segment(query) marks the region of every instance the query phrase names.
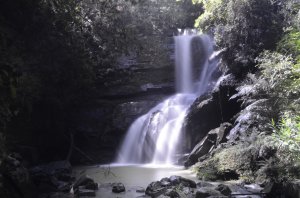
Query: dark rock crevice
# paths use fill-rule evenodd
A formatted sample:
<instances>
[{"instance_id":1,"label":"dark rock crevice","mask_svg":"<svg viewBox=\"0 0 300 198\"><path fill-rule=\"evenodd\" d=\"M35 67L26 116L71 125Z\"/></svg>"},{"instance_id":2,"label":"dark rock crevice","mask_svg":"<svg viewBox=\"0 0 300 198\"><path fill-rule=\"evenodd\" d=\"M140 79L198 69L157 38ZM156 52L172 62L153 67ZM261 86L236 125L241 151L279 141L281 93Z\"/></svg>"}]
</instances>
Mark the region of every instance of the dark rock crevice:
<instances>
[{"instance_id":1,"label":"dark rock crevice","mask_svg":"<svg viewBox=\"0 0 300 198\"><path fill-rule=\"evenodd\" d=\"M230 99L232 95L236 94L236 86L238 82L232 75L228 75L220 78L219 82L217 82L215 89L210 93L200 96L191 106L188 114L185 121L184 126L184 135L186 138L184 144L184 150L191 151L194 146L205 138L210 130L218 128L222 123L228 122L233 124L234 120L233 119L236 114L241 110L241 104L237 98L233 99Z\"/></svg>"}]
</instances>

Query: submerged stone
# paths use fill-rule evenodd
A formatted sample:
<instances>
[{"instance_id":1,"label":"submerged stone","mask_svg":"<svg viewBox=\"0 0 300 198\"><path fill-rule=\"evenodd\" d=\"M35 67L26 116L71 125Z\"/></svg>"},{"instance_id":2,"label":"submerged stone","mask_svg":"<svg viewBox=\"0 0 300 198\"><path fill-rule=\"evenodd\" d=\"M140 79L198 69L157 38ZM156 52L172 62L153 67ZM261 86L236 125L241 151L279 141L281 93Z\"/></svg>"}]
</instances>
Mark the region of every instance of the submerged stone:
<instances>
[{"instance_id":1,"label":"submerged stone","mask_svg":"<svg viewBox=\"0 0 300 198\"><path fill-rule=\"evenodd\" d=\"M196 198L204 198L212 196L215 197L222 196L222 194L218 191L214 189L206 187L205 187L198 189L196 193Z\"/></svg>"},{"instance_id":2,"label":"submerged stone","mask_svg":"<svg viewBox=\"0 0 300 198\"><path fill-rule=\"evenodd\" d=\"M204 156L210 152L213 151L211 150L220 144L220 143L224 142L226 138L225 139L226 136L229 132L232 126L230 123L222 123L219 127L210 131L201 141L201 142L196 145L188 157L185 163L183 164L187 167L188 167L194 164L199 161L199 158Z\"/></svg>"},{"instance_id":3,"label":"submerged stone","mask_svg":"<svg viewBox=\"0 0 300 198\"><path fill-rule=\"evenodd\" d=\"M174 175L169 178L172 185L176 185L180 184L181 180L181 177L180 176L176 176Z\"/></svg>"},{"instance_id":4,"label":"submerged stone","mask_svg":"<svg viewBox=\"0 0 300 198\"><path fill-rule=\"evenodd\" d=\"M162 183L158 181L154 182L153 182L148 185L146 189L146 195L148 195L152 197L156 197L163 194L167 191L167 188L162 186Z\"/></svg>"},{"instance_id":5,"label":"submerged stone","mask_svg":"<svg viewBox=\"0 0 300 198\"><path fill-rule=\"evenodd\" d=\"M114 183L112 186L112 192L117 193L125 192L125 188L124 184L120 183Z\"/></svg>"},{"instance_id":6,"label":"submerged stone","mask_svg":"<svg viewBox=\"0 0 300 198\"><path fill-rule=\"evenodd\" d=\"M181 183L183 183L183 185L188 187L195 188L197 187L197 185L195 181L185 178L181 177Z\"/></svg>"},{"instance_id":7,"label":"submerged stone","mask_svg":"<svg viewBox=\"0 0 300 198\"><path fill-rule=\"evenodd\" d=\"M79 197L87 196L88 197L95 197L96 195L96 191L92 190L84 189L78 189L78 193Z\"/></svg>"}]
</instances>

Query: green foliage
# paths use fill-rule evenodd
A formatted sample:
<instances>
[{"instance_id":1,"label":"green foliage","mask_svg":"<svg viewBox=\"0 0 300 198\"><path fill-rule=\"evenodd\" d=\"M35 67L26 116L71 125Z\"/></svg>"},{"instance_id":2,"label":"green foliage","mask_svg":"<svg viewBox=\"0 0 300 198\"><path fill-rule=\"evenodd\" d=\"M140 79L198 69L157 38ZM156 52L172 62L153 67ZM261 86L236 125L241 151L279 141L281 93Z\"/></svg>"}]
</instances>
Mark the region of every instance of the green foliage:
<instances>
[{"instance_id":1,"label":"green foliage","mask_svg":"<svg viewBox=\"0 0 300 198\"><path fill-rule=\"evenodd\" d=\"M272 121L272 125L274 129L274 132L273 136L275 140L276 145L278 148L278 154L281 159L293 162L300 162L300 116L290 115L287 114L283 116L279 122L278 126L277 127L274 121Z\"/></svg>"},{"instance_id":2,"label":"green foliage","mask_svg":"<svg viewBox=\"0 0 300 198\"><path fill-rule=\"evenodd\" d=\"M198 3L202 4L205 11L202 15L201 14L195 22L195 27L203 29L205 31L209 30L209 28L213 28L214 25L221 24L226 20L226 14L225 12L227 0L208 0L210 1L204 0L193 0L193 3Z\"/></svg>"},{"instance_id":3,"label":"green foliage","mask_svg":"<svg viewBox=\"0 0 300 198\"><path fill-rule=\"evenodd\" d=\"M285 34L281 41L278 44L278 51L282 53L283 54L292 55L293 58L299 63L300 63L300 31L293 29Z\"/></svg>"},{"instance_id":4,"label":"green foliage","mask_svg":"<svg viewBox=\"0 0 300 198\"><path fill-rule=\"evenodd\" d=\"M262 140L263 138L259 139L259 141L248 142L244 141L235 142L235 145L228 145L222 148L217 148L209 159L198 164L198 170L197 175L199 179L203 179L216 180L221 178L229 172L239 174L239 178L252 182L255 180L256 174L255 174L258 169L257 163L259 156L259 151L263 145Z\"/></svg>"},{"instance_id":5,"label":"green foliage","mask_svg":"<svg viewBox=\"0 0 300 198\"><path fill-rule=\"evenodd\" d=\"M265 49L272 49L282 34L283 21L281 11L282 7L279 0L276 1L272 0L208 0L204 1L197 1L202 3L206 11L196 20L196 26L204 32L207 32L214 35L218 47L226 49L223 56L223 63L235 74L244 74L254 69L255 61L256 56Z\"/></svg>"},{"instance_id":6,"label":"green foliage","mask_svg":"<svg viewBox=\"0 0 300 198\"><path fill-rule=\"evenodd\" d=\"M106 69L116 65L116 59L123 55L132 57L138 61L150 60L147 66L159 67L160 65L169 64L169 53L163 43L167 43L170 36L179 28L184 28L193 27L193 21L202 10L197 6L193 6L190 0L172 1L167 0L139 1L128 1L124 0L114 1L94 1L91 0L82 2L84 15L88 18L88 25L92 32L94 37L100 42L101 52L99 59L103 60L102 67L99 72L100 77L104 73Z\"/></svg>"},{"instance_id":7,"label":"green foliage","mask_svg":"<svg viewBox=\"0 0 300 198\"><path fill-rule=\"evenodd\" d=\"M230 97L240 99L245 109L240 112L235 121L235 126L231 131L230 137L236 135L235 143L215 152L213 156L199 165L199 175L205 177L205 173L215 176L219 172L229 169L238 171L242 178L264 182L270 180L282 182L287 179L299 177L300 129L299 105L300 91L300 36L299 31L300 17L300 5L298 0L195 0L193 2L203 5L205 12L196 20L196 26L204 32L214 35L218 48L226 48L221 61L234 75L245 77L237 88L238 93ZM269 122L273 119L272 126ZM249 141L249 145L245 143Z\"/></svg>"},{"instance_id":8,"label":"green foliage","mask_svg":"<svg viewBox=\"0 0 300 198\"><path fill-rule=\"evenodd\" d=\"M291 82L293 79L293 60L291 57L282 55L282 54L275 52L264 51L257 59L256 59L258 63L258 67L262 70L262 73L261 78L268 82L269 94L275 94L274 96L282 98L292 94L290 89L288 88L291 84Z\"/></svg>"}]
</instances>

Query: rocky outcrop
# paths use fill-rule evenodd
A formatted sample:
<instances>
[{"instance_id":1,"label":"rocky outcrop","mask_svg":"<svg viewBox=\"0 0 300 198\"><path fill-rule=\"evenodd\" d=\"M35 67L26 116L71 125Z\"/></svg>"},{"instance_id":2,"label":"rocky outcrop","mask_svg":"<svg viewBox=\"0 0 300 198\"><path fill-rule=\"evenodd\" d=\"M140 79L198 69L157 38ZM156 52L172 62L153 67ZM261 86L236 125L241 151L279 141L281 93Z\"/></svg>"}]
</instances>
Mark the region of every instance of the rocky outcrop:
<instances>
[{"instance_id":1,"label":"rocky outcrop","mask_svg":"<svg viewBox=\"0 0 300 198\"><path fill-rule=\"evenodd\" d=\"M114 111L113 116L113 123L112 123L115 128L121 130L127 130L130 125L136 119L140 116L147 113L149 110L157 104L157 101L134 101L136 102L131 102L123 103L117 106Z\"/></svg>"},{"instance_id":2,"label":"rocky outcrop","mask_svg":"<svg viewBox=\"0 0 300 198\"><path fill-rule=\"evenodd\" d=\"M99 188L98 182L97 184L91 177L90 177L86 175L83 175L74 183L72 188L75 194L80 197L94 197L96 196L96 192Z\"/></svg>"},{"instance_id":3,"label":"rocky outcrop","mask_svg":"<svg viewBox=\"0 0 300 198\"><path fill-rule=\"evenodd\" d=\"M113 184L112 185L112 192L117 193L125 192L126 189L125 188L124 184L120 183L115 183Z\"/></svg>"},{"instance_id":4,"label":"rocky outcrop","mask_svg":"<svg viewBox=\"0 0 300 198\"><path fill-rule=\"evenodd\" d=\"M175 176L175 175L168 178L164 178L159 181L152 182L152 183L147 186L145 194L150 196L153 197L158 197L163 195L167 197L181 197L180 194L183 193L187 195L190 194L190 195L194 192L190 189L194 189L198 186L197 185L195 181L179 176ZM178 189L180 189L185 192L182 192Z\"/></svg>"},{"instance_id":5,"label":"rocky outcrop","mask_svg":"<svg viewBox=\"0 0 300 198\"><path fill-rule=\"evenodd\" d=\"M0 193L1 197L27 198L36 198L38 194L37 191L36 187L32 181L30 174L28 170L22 163L22 157L17 154L11 154L7 156L0 163L1 164L0 171Z\"/></svg>"},{"instance_id":6,"label":"rocky outcrop","mask_svg":"<svg viewBox=\"0 0 300 198\"><path fill-rule=\"evenodd\" d=\"M273 115L270 115L270 111L265 107L271 102L265 99L262 99L255 101L247 106L241 111L238 113L234 122L234 126L229 135L228 138L230 142L236 141L240 139L244 139L255 131L270 131L266 129L268 129L269 125L263 125L260 123L268 123L270 119Z\"/></svg>"},{"instance_id":7,"label":"rocky outcrop","mask_svg":"<svg viewBox=\"0 0 300 198\"><path fill-rule=\"evenodd\" d=\"M219 127L221 123L228 122L233 122L232 118L239 112L241 108L237 98L231 100L230 97L236 93L235 87L238 82L232 75L228 75L220 78L212 92L201 96L194 102L190 108L184 124L185 135L186 137L185 145L187 150L190 150L206 136L210 130Z\"/></svg>"},{"instance_id":8,"label":"rocky outcrop","mask_svg":"<svg viewBox=\"0 0 300 198\"><path fill-rule=\"evenodd\" d=\"M198 159L203 156L209 153L212 149L216 147L221 143L225 142L227 136L232 126L230 123L224 123L219 127L210 131L194 148L188 157L184 164L187 168L188 167L198 162Z\"/></svg>"},{"instance_id":9,"label":"rocky outcrop","mask_svg":"<svg viewBox=\"0 0 300 198\"><path fill-rule=\"evenodd\" d=\"M37 166L30 169L30 173L32 177L33 181L36 185L39 192L47 193L54 192L69 192L71 188L72 183L75 179L72 175L72 169L71 164L67 161L57 161L51 163Z\"/></svg>"},{"instance_id":10,"label":"rocky outcrop","mask_svg":"<svg viewBox=\"0 0 300 198\"><path fill-rule=\"evenodd\" d=\"M229 183L219 182L211 182L201 181L197 183L192 180L187 179L179 176L172 176L168 178L164 178L159 181L155 181L148 185L146 192L146 196L139 196L142 197L147 197L147 195L153 198L169 198L167 197L176 198L186 197L193 198L221 197L232 197L239 196L243 197L250 196L248 197L257 196L261 196L261 197L266 195L269 187L262 187L256 184L252 184L246 185L244 183L234 182Z\"/></svg>"}]
</instances>

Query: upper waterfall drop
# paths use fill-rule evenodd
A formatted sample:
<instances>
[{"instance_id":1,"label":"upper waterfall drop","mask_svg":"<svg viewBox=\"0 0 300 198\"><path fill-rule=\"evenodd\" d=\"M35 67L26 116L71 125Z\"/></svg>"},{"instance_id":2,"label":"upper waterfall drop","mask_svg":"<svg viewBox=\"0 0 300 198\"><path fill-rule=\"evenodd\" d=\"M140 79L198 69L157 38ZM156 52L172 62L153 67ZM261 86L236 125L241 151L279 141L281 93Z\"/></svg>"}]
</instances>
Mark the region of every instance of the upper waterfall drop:
<instances>
[{"instance_id":1,"label":"upper waterfall drop","mask_svg":"<svg viewBox=\"0 0 300 198\"><path fill-rule=\"evenodd\" d=\"M193 80L191 63L192 63L191 51L189 48L191 47L190 44L194 36L190 35L186 35L188 36L176 36L175 39L175 51L176 79L175 77L176 83L176 91L179 93L192 93L193 91Z\"/></svg>"},{"instance_id":2,"label":"upper waterfall drop","mask_svg":"<svg viewBox=\"0 0 300 198\"><path fill-rule=\"evenodd\" d=\"M217 67L217 61L211 58L213 51L213 41L206 35L184 34L175 38L175 51L176 73L176 94L168 98L153 108L146 114L135 120L128 130L123 143L119 151L117 159L117 163L143 163L166 164L170 164L174 163L174 158L178 146L181 130L185 116L189 107L197 97L206 92L209 87L209 82L213 73Z\"/></svg>"}]
</instances>

